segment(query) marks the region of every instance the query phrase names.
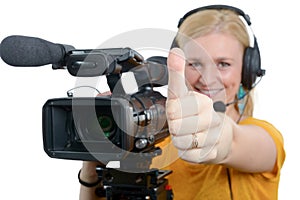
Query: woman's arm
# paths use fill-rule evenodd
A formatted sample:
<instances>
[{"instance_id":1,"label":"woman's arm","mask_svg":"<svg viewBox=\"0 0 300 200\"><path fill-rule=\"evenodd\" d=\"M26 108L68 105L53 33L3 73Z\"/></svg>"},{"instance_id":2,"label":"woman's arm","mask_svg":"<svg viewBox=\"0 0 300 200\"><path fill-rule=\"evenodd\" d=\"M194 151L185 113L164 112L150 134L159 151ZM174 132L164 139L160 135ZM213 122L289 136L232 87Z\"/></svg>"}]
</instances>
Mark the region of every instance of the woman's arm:
<instances>
[{"instance_id":1,"label":"woman's arm","mask_svg":"<svg viewBox=\"0 0 300 200\"><path fill-rule=\"evenodd\" d=\"M83 181L87 183L94 183L98 181L98 175L96 171L96 167L100 164L96 162L83 161L83 165L80 173L80 177L79 178ZM95 191L97 186L93 187L87 187L83 185L81 185L80 190L79 200L99 200L100 198L96 196L96 195ZM100 182L99 184L101 184Z\"/></svg>"},{"instance_id":2,"label":"woman's arm","mask_svg":"<svg viewBox=\"0 0 300 200\"><path fill-rule=\"evenodd\" d=\"M96 167L99 165L101 165L102 164L98 162L84 161L83 160L83 165L81 171L80 176L79 178L83 181L87 183L94 183L98 181L98 175L96 171ZM95 191L98 186L92 187L87 187L83 185L81 185L80 190L79 200L99 200L103 198L101 198L96 196ZM111 91L107 91L103 93L97 95L98 97L111 95Z\"/></svg>"},{"instance_id":3,"label":"woman's arm","mask_svg":"<svg viewBox=\"0 0 300 200\"><path fill-rule=\"evenodd\" d=\"M249 172L271 172L273 169L276 161L277 153L275 143L271 136L262 128L258 126L252 125L238 125L232 122L233 132L233 138L231 146L231 150L227 157L221 162L230 167L232 167L242 171Z\"/></svg>"}]
</instances>

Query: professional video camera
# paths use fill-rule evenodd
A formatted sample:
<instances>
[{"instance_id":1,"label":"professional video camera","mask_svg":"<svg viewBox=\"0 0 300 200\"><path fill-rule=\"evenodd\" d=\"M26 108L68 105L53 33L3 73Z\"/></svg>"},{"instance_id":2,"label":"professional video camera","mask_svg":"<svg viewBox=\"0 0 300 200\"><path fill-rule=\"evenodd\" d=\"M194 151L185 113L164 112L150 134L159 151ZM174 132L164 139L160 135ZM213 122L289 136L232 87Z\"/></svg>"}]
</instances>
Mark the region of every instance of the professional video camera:
<instances>
[{"instance_id":1,"label":"professional video camera","mask_svg":"<svg viewBox=\"0 0 300 200\"><path fill-rule=\"evenodd\" d=\"M86 97L75 97L71 96L64 98L49 99L43 106L43 140L45 152L51 157L65 159L95 161L100 161L105 167L97 168L98 173L107 189L106 199L119 199L121 195L127 199L138 199L146 197L152 199L172 199L171 193L165 189L167 181L164 177L172 172L155 169L150 169L152 159L161 153L161 149L154 146L169 135L165 112L165 97L155 90L153 87L167 85L167 78L166 59L158 56L144 60L142 56L134 50L129 48L119 48L84 50L78 50L69 45L55 44L39 38L20 36L10 36L1 41L1 58L8 64L14 66L39 66L51 64L53 69L67 69L71 75L81 77L106 76L108 85L112 93L108 96ZM138 91L132 94L126 94L122 82L122 73L132 72L138 87ZM112 162L120 164L117 169L110 168Z\"/></svg>"}]
</instances>

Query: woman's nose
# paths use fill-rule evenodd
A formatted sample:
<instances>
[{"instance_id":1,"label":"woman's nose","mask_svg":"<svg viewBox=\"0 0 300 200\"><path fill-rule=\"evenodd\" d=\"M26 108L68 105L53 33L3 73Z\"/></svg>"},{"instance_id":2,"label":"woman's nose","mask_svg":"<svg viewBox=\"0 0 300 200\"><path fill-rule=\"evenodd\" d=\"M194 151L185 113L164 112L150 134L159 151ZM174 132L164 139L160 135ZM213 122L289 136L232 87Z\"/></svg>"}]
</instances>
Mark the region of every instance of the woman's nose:
<instances>
[{"instance_id":1,"label":"woman's nose","mask_svg":"<svg viewBox=\"0 0 300 200\"><path fill-rule=\"evenodd\" d=\"M216 66L217 65L211 64L209 65L203 66L199 71L200 76L199 77L199 81L201 84L201 85L209 87L209 86L222 85L223 85L222 82L221 74L220 73Z\"/></svg>"}]
</instances>

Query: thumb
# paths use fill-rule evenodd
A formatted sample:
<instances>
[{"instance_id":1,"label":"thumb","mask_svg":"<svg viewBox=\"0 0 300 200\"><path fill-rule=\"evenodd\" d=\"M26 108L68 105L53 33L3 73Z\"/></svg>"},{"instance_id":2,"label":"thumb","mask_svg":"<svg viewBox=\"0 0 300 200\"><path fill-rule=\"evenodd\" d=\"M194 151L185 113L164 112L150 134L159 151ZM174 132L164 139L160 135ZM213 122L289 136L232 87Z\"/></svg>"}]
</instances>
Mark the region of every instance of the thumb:
<instances>
[{"instance_id":1,"label":"thumb","mask_svg":"<svg viewBox=\"0 0 300 200\"><path fill-rule=\"evenodd\" d=\"M188 93L188 91L187 87L185 83L185 58L184 53L181 49L177 48L174 48L170 50L167 61L168 69L168 78L169 76L168 85L168 98L172 99L181 97Z\"/></svg>"}]
</instances>

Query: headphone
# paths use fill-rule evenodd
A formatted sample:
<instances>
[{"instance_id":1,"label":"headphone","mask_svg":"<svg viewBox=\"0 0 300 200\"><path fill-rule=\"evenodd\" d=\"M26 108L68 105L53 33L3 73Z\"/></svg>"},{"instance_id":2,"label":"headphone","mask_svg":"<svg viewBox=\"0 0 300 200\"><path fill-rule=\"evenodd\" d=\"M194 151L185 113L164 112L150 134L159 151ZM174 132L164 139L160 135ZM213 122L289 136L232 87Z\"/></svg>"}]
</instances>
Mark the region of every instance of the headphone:
<instances>
[{"instance_id":1,"label":"headphone","mask_svg":"<svg viewBox=\"0 0 300 200\"><path fill-rule=\"evenodd\" d=\"M253 45L246 48L244 54L243 62L242 75L242 80L241 82L244 88L249 90L249 91L254 87L256 86L256 79L257 77L261 77L265 75L265 70L261 68L261 62L260 53L255 35L252 33L253 40ZM208 6L200 7L192 10L188 12L179 20L177 28L178 27L179 28L185 20L188 17L193 14L204 10L215 9L219 10L224 9L230 10L236 13L242 17L245 21L247 23L246 27L247 26L250 28L251 23L249 15L245 14L241 9L234 7L226 5L210 5ZM171 47L178 47L177 43L174 38L174 40ZM247 32L249 32L248 29Z\"/></svg>"}]
</instances>

